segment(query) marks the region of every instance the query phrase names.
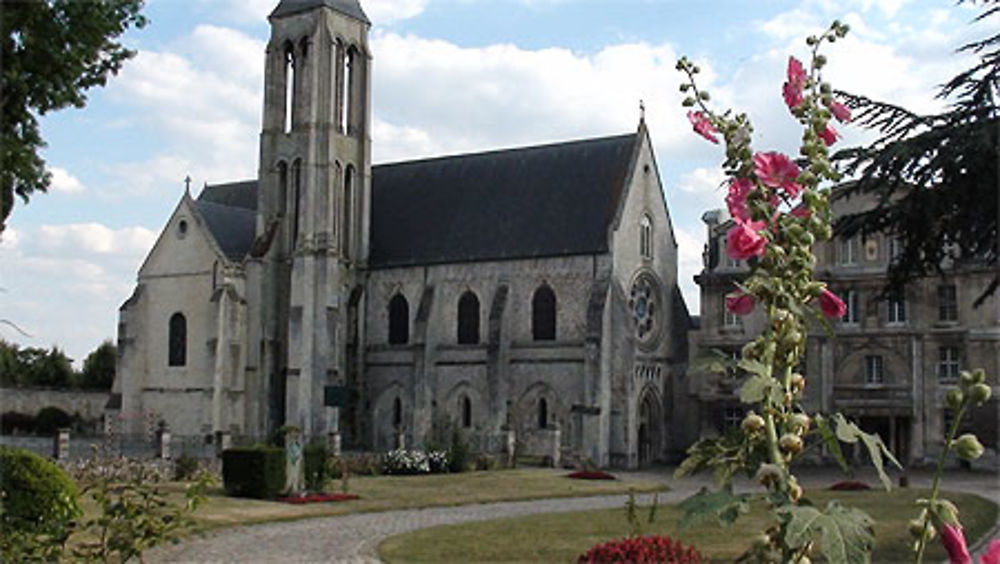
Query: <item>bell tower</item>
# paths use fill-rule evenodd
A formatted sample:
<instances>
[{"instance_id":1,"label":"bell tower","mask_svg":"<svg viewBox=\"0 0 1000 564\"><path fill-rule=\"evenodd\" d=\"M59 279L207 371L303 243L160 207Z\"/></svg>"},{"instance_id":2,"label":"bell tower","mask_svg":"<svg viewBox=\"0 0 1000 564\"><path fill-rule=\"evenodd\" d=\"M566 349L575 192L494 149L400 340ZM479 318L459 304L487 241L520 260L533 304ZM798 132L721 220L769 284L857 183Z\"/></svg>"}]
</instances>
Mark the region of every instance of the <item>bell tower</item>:
<instances>
[{"instance_id":1,"label":"bell tower","mask_svg":"<svg viewBox=\"0 0 1000 564\"><path fill-rule=\"evenodd\" d=\"M336 429L335 411L324 406L324 388L345 383L357 349L352 307L357 307L360 272L367 266L371 165L370 118L371 57L368 47L369 21L356 0L281 0L269 17L271 34L266 53L263 123L260 139L257 237L268 244L260 259L261 346L258 371L267 393L266 426L270 431L284 424L299 426L307 440Z\"/></svg>"}]
</instances>

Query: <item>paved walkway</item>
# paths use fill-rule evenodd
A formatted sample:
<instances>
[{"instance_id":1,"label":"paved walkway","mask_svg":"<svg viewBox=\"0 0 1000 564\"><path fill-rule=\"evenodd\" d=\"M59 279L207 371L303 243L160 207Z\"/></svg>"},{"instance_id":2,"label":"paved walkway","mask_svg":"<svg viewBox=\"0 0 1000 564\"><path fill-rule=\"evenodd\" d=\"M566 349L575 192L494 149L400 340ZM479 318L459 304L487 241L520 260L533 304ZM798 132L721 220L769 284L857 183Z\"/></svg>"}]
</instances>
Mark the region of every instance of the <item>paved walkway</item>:
<instances>
[{"instance_id":1,"label":"paved walkway","mask_svg":"<svg viewBox=\"0 0 1000 564\"><path fill-rule=\"evenodd\" d=\"M576 511L624 506L625 494L595 497L494 503L449 507L367 513L229 528L213 532L209 536L149 552L147 560L153 562L364 562L377 560L377 545L390 536L432 526L505 518L533 514ZM997 474L954 472L947 475L947 489L976 493L1000 503L1000 483ZM707 475L673 481L671 469L633 474L667 483L673 489L658 494L660 503L676 503L709 482ZM836 470L814 469L798 473L805 488L826 486L843 477ZM910 474L910 487L929 487L931 482L929 473ZM877 480L873 476L863 475L862 479L874 484ZM752 485L741 481L736 489L748 489ZM650 502L651 495L639 496L640 502Z\"/></svg>"}]
</instances>

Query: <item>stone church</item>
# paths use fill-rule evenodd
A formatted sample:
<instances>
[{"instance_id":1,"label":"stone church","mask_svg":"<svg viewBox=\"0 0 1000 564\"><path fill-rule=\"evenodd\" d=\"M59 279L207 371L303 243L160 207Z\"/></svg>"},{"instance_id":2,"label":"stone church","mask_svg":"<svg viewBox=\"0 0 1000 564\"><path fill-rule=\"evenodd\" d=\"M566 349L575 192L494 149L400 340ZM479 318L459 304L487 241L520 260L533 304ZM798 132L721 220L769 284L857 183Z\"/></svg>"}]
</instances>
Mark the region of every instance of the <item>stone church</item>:
<instances>
[{"instance_id":1,"label":"stone church","mask_svg":"<svg viewBox=\"0 0 1000 564\"><path fill-rule=\"evenodd\" d=\"M477 450L499 452L513 440L519 453L587 458L599 464L631 467L670 455L687 444L674 423L689 409L675 390L685 371L690 318L677 285L677 247L645 121L629 134L380 165L371 165L371 55L368 42L370 23L356 0L281 0L270 15L258 176L255 180L205 186L196 199L186 191L139 271L136 290L120 308L118 373L112 414L136 425L167 424L175 436L201 436L209 440L259 440L283 425L297 425L311 441L337 436L347 448L382 450L446 442L456 427Z\"/></svg>"}]
</instances>

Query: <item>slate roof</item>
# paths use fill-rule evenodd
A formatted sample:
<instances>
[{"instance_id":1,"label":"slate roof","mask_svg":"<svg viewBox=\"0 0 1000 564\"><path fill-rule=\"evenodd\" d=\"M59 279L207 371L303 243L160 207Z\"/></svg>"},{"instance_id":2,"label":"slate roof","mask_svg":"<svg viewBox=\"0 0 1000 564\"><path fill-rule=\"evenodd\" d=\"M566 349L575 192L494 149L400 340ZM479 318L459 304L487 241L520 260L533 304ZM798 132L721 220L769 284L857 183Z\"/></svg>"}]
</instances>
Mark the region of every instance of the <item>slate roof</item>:
<instances>
[{"instance_id":1,"label":"slate roof","mask_svg":"<svg viewBox=\"0 0 1000 564\"><path fill-rule=\"evenodd\" d=\"M357 0L282 0L272 12L269 17L282 17L313 9L319 7L328 7L336 11L355 18L365 23L371 24Z\"/></svg>"},{"instance_id":2,"label":"slate roof","mask_svg":"<svg viewBox=\"0 0 1000 564\"><path fill-rule=\"evenodd\" d=\"M255 236L257 188L256 180L205 187L195 203L198 210L223 253L231 260L241 260L248 252Z\"/></svg>"},{"instance_id":3,"label":"slate roof","mask_svg":"<svg viewBox=\"0 0 1000 564\"><path fill-rule=\"evenodd\" d=\"M372 181L372 216L370 266L383 267L598 253L607 252L607 228L615 213L638 136L633 134L538 146L373 166Z\"/></svg>"}]
</instances>

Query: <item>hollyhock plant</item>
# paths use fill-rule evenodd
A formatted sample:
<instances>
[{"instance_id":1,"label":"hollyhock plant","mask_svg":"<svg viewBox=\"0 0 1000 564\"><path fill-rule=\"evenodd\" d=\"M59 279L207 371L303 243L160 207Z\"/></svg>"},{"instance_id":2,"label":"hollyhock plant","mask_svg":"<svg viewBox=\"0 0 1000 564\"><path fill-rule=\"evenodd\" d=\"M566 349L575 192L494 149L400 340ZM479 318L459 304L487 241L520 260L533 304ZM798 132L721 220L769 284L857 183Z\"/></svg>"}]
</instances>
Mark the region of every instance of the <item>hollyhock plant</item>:
<instances>
[{"instance_id":1,"label":"hollyhock plant","mask_svg":"<svg viewBox=\"0 0 1000 564\"><path fill-rule=\"evenodd\" d=\"M831 126L827 124L827 127L817 135L822 139L826 146L830 146L835 143L839 136L838 132Z\"/></svg>"},{"instance_id":2,"label":"hollyhock plant","mask_svg":"<svg viewBox=\"0 0 1000 564\"><path fill-rule=\"evenodd\" d=\"M844 316L847 310L846 305L842 299L828 289L824 288L818 298L821 310L826 317L834 319L838 319Z\"/></svg>"},{"instance_id":3,"label":"hollyhock plant","mask_svg":"<svg viewBox=\"0 0 1000 564\"><path fill-rule=\"evenodd\" d=\"M802 186L796 182L800 173L799 167L786 155L776 152L757 153L753 156L754 172L763 185L773 188L782 188L789 198L795 198L802 190Z\"/></svg>"},{"instance_id":4,"label":"hollyhock plant","mask_svg":"<svg viewBox=\"0 0 1000 564\"><path fill-rule=\"evenodd\" d=\"M751 180L744 178L739 178L732 181L729 186L729 190L725 200L727 204L731 217L745 222L751 219L750 212L746 200L750 192L754 190L755 186Z\"/></svg>"},{"instance_id":5,"label":"hollyhock plant","mask_svg":"<svg viewBox=\"0 0 1000 564\"><path fill-rule=\"evenodd\" d=\"M725 299L725 303L728 310L738 315L746 315L752 312L755 306L755 301L753 296L742 292L736 292L738 293L728 294Z\"/></svg>"},{"instance_id":6,"label":"hollyhock plant","mask_svg":"<svg viewBox=\"0 0 1000 564\"><path fill-rule=\"evenodd\" d=\"M992 539L989 544L986 551L980 556L980 564L1000 564L1000 539Z\"/></svg>"},{"instance_id":7,"label":"hollyhock plant","mask_svg":"<svg viewBox=\"0 0 1000 564\"><path fill-rule=\"evenodd\" d=\"M767 245L767 238L761 235L760 231L766 227L766 221L747 222L736 220L735 224L727 234L727 253L731 259L742 260L763 255Z\"/></svg>"},{"instance_id":8,"label":"hollyhock plant","mask_svg":"<svg viewBox=\"0 0 1000 564\"><path fill-rule=\"evenodd\" d=\"M851 110L841 103L836 101L831 101L828 107L835 118L842 123L848 123L851 119Z\"/></svg>"},{"instance_id":9,"label":"hollyhock plant","mask_svg":"<svg viewBox=\"0 0 1000 564\"><path fill-rule=\"evenodd\" d=\"M789 57L787 72L787 81L783 84L782 93L785 101L788 107L793 110L799 107L804 102L803 92L807 77L801 62L793 56Z\"/></svg>"},{"instance_id":10,"label":"hollyhock plant","mask_svg":"<svg viewBox=\"0 0 1000 564\"><path fill-rule=\"evenodd\" d=\"M687 116L693 127L694 131L710 142L718 144L719 140L715 136L719 131L702 112L688 111Z\"/></svg>"}]
</instances>

